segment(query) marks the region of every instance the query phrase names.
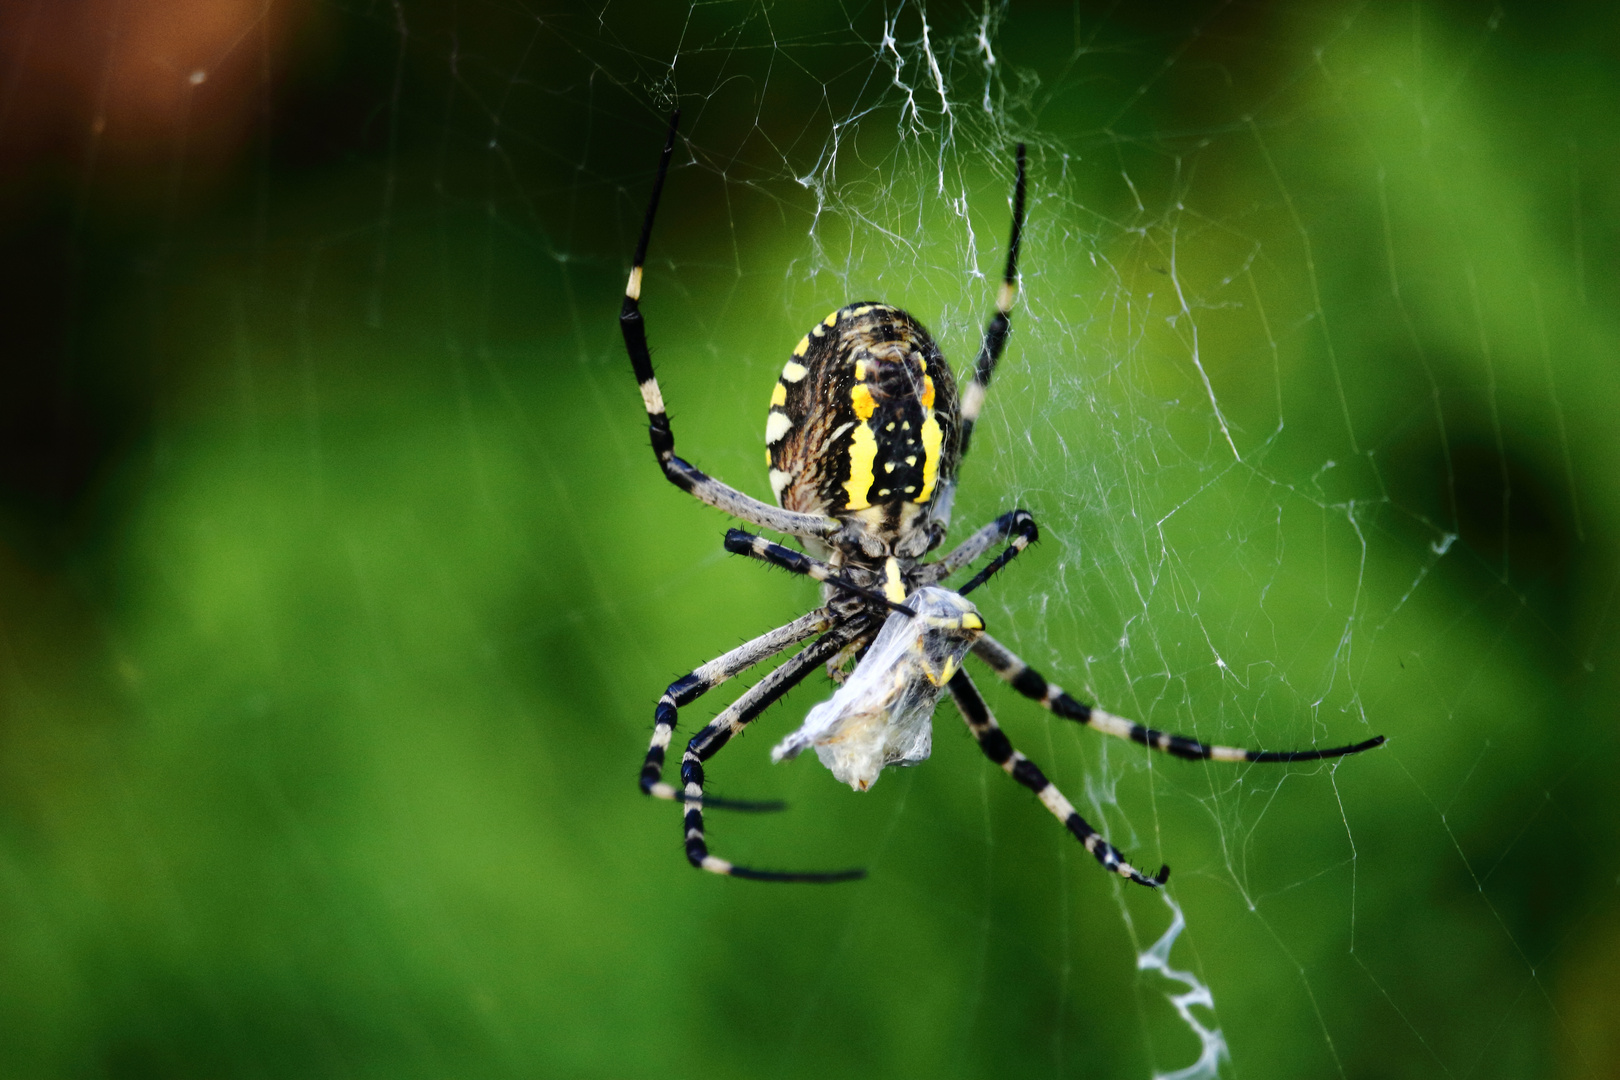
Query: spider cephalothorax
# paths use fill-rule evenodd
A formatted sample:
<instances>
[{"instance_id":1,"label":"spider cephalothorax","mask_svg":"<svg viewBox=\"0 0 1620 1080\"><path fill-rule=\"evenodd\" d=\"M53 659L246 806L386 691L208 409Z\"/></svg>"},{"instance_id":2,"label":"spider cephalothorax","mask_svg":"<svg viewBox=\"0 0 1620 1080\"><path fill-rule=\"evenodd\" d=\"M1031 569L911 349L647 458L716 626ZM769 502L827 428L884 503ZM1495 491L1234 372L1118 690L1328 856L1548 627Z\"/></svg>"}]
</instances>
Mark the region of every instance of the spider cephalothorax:
<instances>
[{"instance_id":1,"label":"spider cephalothorax","mask_svg":"<svg viewBox=\"0 0 1620 1080\"><path fill-rule=\"evenodd\" d=\"M714 660L670 684L656 707L652 740L639 779L643 792L682 803L686 853L692 865L715 873L766 880L828 882L860 877L860 870L819 873L764 871L736 865L709 853L703 827L703 805L758 809L773 805L727 802L704 796L704 761L820 664L841 677L843 661L860 658L838 691L777 747L774 758L792 757L811 746L839 779L865 791L885 766L917 763L929 755L932 709L947 689L985 755L1036 796L1104 867L1142 885L1157 886L1167 880L1168 867L1149 877L1134 868L1084 820L1034 763L1014 749L960 663L969 650L1016 690L1059 716L1182 758L1266 762L1320 760L1381 745L1382 736L1332 749L1274 752L1217 746L1146 727L1076 701L983 631L985 625L967 596L1036 539L1037 529L1028 511L1005 512L934 562L921 561L946 538L957 473L1009 331L1025 202L1025 149L1017 146L1012 229L1003 281L971 378L961 396L940 348L915 317L876 301L850 304L825 317L794 348L773 391L765 435L775 507L733 490L674 454L674 438L651 362L640 305L644 262L655 212L674 147L678 112L672 119L620 313L621 328L647 413L652 447L667 478L679 488L739 519L799 539L809 555L740 530L727 531L725 548L823 582L823 606ZM753 685L688 741L678 789L661 779L679 708L736 675L810 638L816 639ZM1005 542L1007 546L956 591L938 584Z\"/></svg>"}]
</instances>

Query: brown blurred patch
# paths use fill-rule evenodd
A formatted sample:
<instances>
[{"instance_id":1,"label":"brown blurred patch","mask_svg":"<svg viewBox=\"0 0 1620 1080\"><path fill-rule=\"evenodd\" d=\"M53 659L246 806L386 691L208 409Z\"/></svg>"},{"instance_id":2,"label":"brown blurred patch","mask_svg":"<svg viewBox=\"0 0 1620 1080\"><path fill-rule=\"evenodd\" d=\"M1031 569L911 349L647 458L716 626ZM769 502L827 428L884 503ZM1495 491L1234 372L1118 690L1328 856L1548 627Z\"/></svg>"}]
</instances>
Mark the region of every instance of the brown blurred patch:
<instances>
[{"instance_id":1,"label":"brown blurred patch","mask_svg":"<svg viewBox=\"0 0 1620 1080\"><path fill-rule=\"evenodd\" d=\"M93 182L98 194L139 200L170 192L178 179L191 188L217 177L249 141L255 122L267 114L271 88L286 64L288 47L314 10L308 0L85 0L27 0L0 5L0 173L0 205L17 202L43 181Z\"/></svg>"}]
</instances>

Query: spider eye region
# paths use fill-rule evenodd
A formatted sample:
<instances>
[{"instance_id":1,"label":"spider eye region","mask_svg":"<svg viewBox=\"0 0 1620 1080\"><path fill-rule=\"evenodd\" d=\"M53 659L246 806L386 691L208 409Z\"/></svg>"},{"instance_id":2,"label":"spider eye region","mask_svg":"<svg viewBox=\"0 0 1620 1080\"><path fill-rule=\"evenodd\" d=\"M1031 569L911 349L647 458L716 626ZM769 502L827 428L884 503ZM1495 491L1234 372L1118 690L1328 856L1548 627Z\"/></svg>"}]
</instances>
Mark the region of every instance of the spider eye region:
<instances>
[{"instance_id":1,"label":"spider eye region","mask_svg":"<svg viewBox=\"0 0 1620 1080\"><path fill-rule=\"evenodd\" d=\"M841 308L819 321L794 349L771 393L765 433L772 489L780 506L801 512L854 516L881 506L897 523L918 517L903 507L927 508L952 482L958 457L961 421L956 384L941 351L924 326L902 309L865 300Z\"/></svg>"}]
</instances>

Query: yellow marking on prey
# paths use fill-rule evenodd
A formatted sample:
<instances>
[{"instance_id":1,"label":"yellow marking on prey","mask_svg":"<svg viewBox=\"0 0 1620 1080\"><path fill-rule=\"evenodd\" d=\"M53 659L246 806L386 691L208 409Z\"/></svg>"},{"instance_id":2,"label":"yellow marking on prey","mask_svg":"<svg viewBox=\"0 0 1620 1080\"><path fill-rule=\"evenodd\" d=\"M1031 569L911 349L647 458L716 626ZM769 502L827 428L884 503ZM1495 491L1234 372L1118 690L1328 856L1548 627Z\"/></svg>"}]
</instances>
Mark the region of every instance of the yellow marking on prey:
<instances>
[{"instance_id":1,"label":"yellow marking on prey","mask_svg":"<svg viewBox=\"0 0 1620 1080\"><path fill-rule=\"evenodd\" d=\"M859 418L864 421L869 420L875 411L876 403L872 392L866 385L857 383L852 389L851 398L854 410Z\"/></svg>"},{"instance_id":2,"label":"yellow marking on prey","mask_svg":"<svg viewBox=\"0 0 1620 1080\"><path fill-rule=\"evenodd\" d=\"M835 310L822 320L823 326L832 327L838 322L840 312Z\"/></svg>"},{"instance_id":3,"label":"yellow marking on prey","mask_svg":"<svg viewBox=\"0 0 1620 1080\"><path fill-rule=\"evenodd\" d=\"M865 360L857 360L855 365L854 374L854 378L858 381L864 381L867 376L867 366Z\"/></svg>"},{"instance_id":4,"label":"yellow marking on prey","mask_svg":"<svg viewBox=\"0 0 1620 1080\"><path fill-rule=\"evenodd\" d=\"M775 386L771 394L770 403L771 406L785 406L787 394L786 387L780 380Z\"/></svg>"},{"instance_id":5,"label":"yellow marking on prey","mask_svg":"<svg viewBox=\"0 0 1620 1080\"><path fill-rule=\"evenodd\" d=\"M864 305L854 309L851 313L852 316L858 316L866 314L873 310L873 305Z\"/></svg>"},{"instance_id":6,"label":"yellow marking on prey","mask_svg":"<svg viewBox=\"0 0 1620 1080\"><path fill-rule=\"evenodd\" d=\"M922 424L921 433L925 456L923 466L922 488L914 501L918 503L925 503L932 497L938 477L943 437L942 430L935 416L929 415Z\"/></svg>"},{"instance_id":7,"label":"yellow marking on prey","mask_svg":"<svg viewBox=\"0 0 1620 1080\"><path fill-rule=\"evenodd\" d=\"M809 335L804 335L794 349L792 355L796 357L803 357L807 352L810 345L810 339Z\"/></svg>"},{"instance_id":8,"label":"yellow marking on prey","mask_svg":"<svg viewBox=\"0 0 1620 1080\"><path fill-rule=\"evenodd\" d=\"M643 267L638 265L633 267L629 277L626 289L626 295L633 300L639 301L643 276Z\"/></svg>"},{"instance_id":9,"label":"yellow marking on prey","mask_svg":"<svg viewBox=\"0 0 1620 1080\"><path fill-rule=\"evenodd\" d=\"M896 603L903 603L906 597L906 593L897 560L892 556L885 559L885 579L884 592L887 599Z\"/></svg>"},{"instance_id":10,"label":"yellow marking on prey","mask_svg":"<svg viewBox=\"0 0 1620 1080\"><path fill-rule=\"evenodd\" d=\"M823 324L819 323L812 328L811 335L817 338L824 336L825 328Z\"/></svg>"},{"instance_id":11,"label":"yellow marking on prey","mask_svg":"<svg viewBox=\"0 0 1620 1080\"><path fill-rule=\"evenodd\" d=\"M782 374L782 380L789 383L796 383L804 379L808 372L808 367L790 360L784 367Z\"/></svg>"},{"instance_id":12,"label":"yellow marking on prey","mask_svg":"<svg viewBox=\"0 0 1620 1080\"><path fill-rule=\"evenodd\" d=\"M864 423L856 427L852 435L848 454L850 465L850 478L844 485L848 495L846 509L862 509L871 505L868 496L875 479L873 469L878 447L875 436L869 424Z\"/></svg>"},{"instance_id":13,"label":"yellow marking on prey","mask_svg":"<svg viewBox=\"0 0 1620 1080\"><path fill-rule=\"evenodd\" d=\"M923 388L920 396L920 400L923 406L928 409L932 409L935 401L935 389L933 381L930 376L925 375L923 379Z\"/></svg>"},{"instance_id":14,"label":"yellow marking on prey","mask_svg":"<svg viewBox=\"0 0 1620 1080\"><path fill-rule=\"evenodd\" d=\"M961 621L962 628L982 631L985 627L983 620L978 614L971 612L962 614Z\"/></svg>"}]
</instances>

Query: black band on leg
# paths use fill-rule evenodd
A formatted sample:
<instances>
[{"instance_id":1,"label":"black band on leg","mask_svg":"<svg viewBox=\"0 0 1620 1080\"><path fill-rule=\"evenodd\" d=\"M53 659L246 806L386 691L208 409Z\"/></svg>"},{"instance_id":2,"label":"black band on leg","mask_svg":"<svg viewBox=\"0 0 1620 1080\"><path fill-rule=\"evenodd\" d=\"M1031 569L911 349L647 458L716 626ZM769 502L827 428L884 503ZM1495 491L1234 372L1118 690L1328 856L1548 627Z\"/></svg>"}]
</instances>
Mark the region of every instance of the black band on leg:
<instances>
[{"instance_id":1,"label":"black band on leg","mask_svg":"<svg viewBox=\"0 0 1620 1080\"><path fill-rule=\"evenodd\" d=\"M805 554L734 527L726 532L724 546L729 553L751 557L785 570L836 586L889 609L914 617L916 612L903 604L890 600L881 592L859 586L837 574L826 564Z\"/></svg>"},{"instance_id":2,"label":"black band on leg","mask_svg":"<svg viewBox=\"0 0 1620 1080\"><path fill-rule=\"evenodd\" d=\"M959 670L948 683L954 701L985 755L1023 786L1035 793L1041 801L1106 869L1138 884L1150 887L1162 886L1169 876L1168 866L1162 866L1157 875L1150 877L1139 872L1110 844L1087 823L1033 761L1014 749L1004 732L999 728L979 692L965 671Z\"/></svg>"},{"instance_id":3,"label":"black band on leg","mask_svg":"<svg viewBox=\"0 0 1620 1080\"><path fill-rule=\"evenodd\" d=\"M997 302L997 310L987 326L975 365L971 383L974 403L961 418L959 454L965 457L984 396L1003 351L1010 331L1010 312L1016 289L1018 260L1025 216L1026 196L1026 147L1020 142L1016 152L1017 161L1013 219L1001 292Z\"/></svg>"},{"instance_id":4,"label":"black band on leg","mask_svg":"<svg viewBox=\"0 0 1620 1080\"><path fill-rule=\"evenodd\" d=\"M975 643L973 651L1020 694L1039 703L1056 715L1091 727L1105 734L1126 739L1182 759L1261 763L1305 762L1337 758L1370 750L1385 743L1384 736L1376 736L1355 744L1331 748L1287 751L1252 750L1205 743L1191 737L1162 731L1112 715L1073 698L995 640L985 636Z\"/></svg>"},{"instance_id":5,"label":"black band on leg","mask_svg":"<svg viewBox=\"0 0 1620 1080\"><path fill-rule=\"evenodd\" d=\"M732 864L710 854L705 841L702 812L706 801L702 789L705 779L703 762L818 666L872 629L868 620L860 619L827 633L771 673L689 741L681 769L687 808L683 818L685 851L692 866L722 875L772 882L829 883L853 880L866 876L863 868L825 872L808 872L761 870Z\"/></svg>"}]
</instances>

